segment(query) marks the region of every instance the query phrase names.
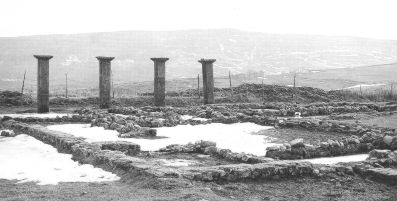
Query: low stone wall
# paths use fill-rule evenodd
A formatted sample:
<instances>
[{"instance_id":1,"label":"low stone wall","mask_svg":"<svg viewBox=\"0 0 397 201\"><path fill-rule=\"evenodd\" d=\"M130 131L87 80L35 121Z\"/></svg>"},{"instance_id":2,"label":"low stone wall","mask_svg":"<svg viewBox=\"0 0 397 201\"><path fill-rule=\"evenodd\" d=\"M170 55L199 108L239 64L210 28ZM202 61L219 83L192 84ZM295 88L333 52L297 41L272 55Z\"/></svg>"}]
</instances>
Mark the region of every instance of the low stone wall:
<instances>
[{"instance_id":1,"label":"low stone wall","mask_svg":"<svg viewBox=\"0 0 397 201\"><path fill-rule=\"evenodd\" d=\"M346 155L360 153L365 153L373 149L386 149L397 150L397 136L392 136L385 134L368 131L360 137L353 135L350 136L341 140L329 140L326 142L322 142L318 145L305 144L302 139L296 139L290 142L283 145L278 145L267 148L266 156L271 158L284 159L294 159L313 158Z\"/></svg>"},{"instance_id":2,"label":"low stone wall","mask_svg":"<svg viewBox=\"0 0 397 201\"><path fill-rule=\"evenodd\" d=\"M251 164L240 164L224 165L209 167L199 167L192 169L186 168L184 169L189 169L189 173L182 175L186 178L195 180L206 181L237 181L255 179L268 179L289 178L307 176L314 176L314 170L313 165L307 162L276 161L276 162L267 163Z\"/></svg>"},{"instance_id":3,"label":"low stone wall","mask_svg":"<svg viewBox=\"0 0 397 201\"><path fill-rule=\"evenodd\" d=\"M80 123L85 122L83 123L87 123L91 122L91 119L88 118L80 115L74 114L74 115L58 117L54 118L45 118L31 117L21 118L19 117L13 118L5 116L4 118L7 119L13 119L16 121L28 123L34 123L49 122L58 123L71 122L76 123L76 122Z\"/></svg>"},{"instance_id":4,"label":"low stone wall","mask_svg":"<svg viewBox=\"0 0 397 201\"><path fill-rule=\"evenodd\" d=\"M281 103L264 103L265 107L279 110L283 116L293 116L295 112L300 112L304 116L314 116L336 114L350 113L365 112L374 112L397 111L397 103L386 103L382 104L376 103L369 103L347 102L319 102L321 103L303 104Z\"/></svg>"},{"instance_id":5,"label":"low stone wall","mask_svg":"<svg viewBox=\"0 0 397 201\"><path fill-rule=\"evenodd\" d=\"M352 137L343 141L329 140L327 142L323 142L319 145L304 144L303 141L302 139L295 139L298 140L302 140L302 143L295 143L294 141L281 145L277 145L267 148L266 157L286 160L297 159L314 158L335 156L346 155L350 154L367 152L373 149L373 145L370 143L362 143L356 138Z\"/></svg>"},{"instance_id":6,"label":"low stone wall","mask_svg":"<svg viewBox=\"0 0 397 201\"><path fill-rule=\"evenodd\" d=\"M141 151L140 149L140 145L131 142L119 141L107 141L103 142L100 142L99 145L101 146L101 150L105 150L120 151L128 155L136 155Z\"/></svg>"},{"instance_id":7,"label":"low stone wall","mask_svg":"<svg viewBox=\"0 0 397 201\"><path fill-rule=\"evenodd\" d=\"M54 131L48 129L42 126L23 123L12 120L3 122L6 127L30 135L42 141L55 147L61 152L72 154L72 158L82 163L86 163L94 165L115 173L132 177L139 176L143 176L146 178L182 178L203 181L215 181L219 180L236 181L248 179L264 179L284 177L290 177L311 176L313 172L311 163L286 161L275 161L266 163L250 164L238 164L207 167L183 167L175 168L165 167L155 162L136 157L126 155L125 152L129 152L123 145L115 146L108 142L88 143L82 138L78 138L62 132ZM110 150L112 149L120 149L121 151ZM134 150L137 150L135 146Z\"/></svg>"},{"instance_id":8,"label":"low stone wall","mask_svg":"<svg viewBox=\"0 0 397 201\"><path fill-rule=\"evenodd\" d=\"M263 163L274 161L272 158L262 157L256 156L251 154L241 153L232 152L231 150L227 149L223 149L217 148L215 142L201 140L194 143L190 143L186 145L180 145L176 144L167 146L159 150L160 152L183 153L197 153L206 154L229 160L236 163L246 163L250 164Z\"/></svg>"},{"instance_id":9,"label":"low stone wall","mask_svg":"<svg viewBox=\"0 0 397 201\"><path fill-rule=\"evenodd\" d=\"M151 137L156 136L157 133L156 130L148 127L143 127L136 123L136 119L132 116L122 116L114 114L111 114L105 111L101 110L95 110L83 109L77 111L82 118L90 119L91 125L92 126L104 127L102 128L107 129L115 130L119 133L119 137L123 138L144 137Z\"/></svg>"},{"instance_id":10,"label":"low stone wall","mask_svg":"<svg viewBox=\"0 0 397 201\"><path fill-rule=\"evenodd\" d=\"M353 165L353 170L358 174L364 177L368 178L384 183L397 184L397 151L385 150L374 150L369 153L369 158L367 160Z\"/></svg>"},{"instance_id":11,"label":"low stone wall","mask_svg":"<svg viewBox=\"0 0 397 201\"><path fill-rule=\"evenodd\" d=\"M134 157L128 156L124 153L136 154L140 149L139 145L125 142L129 144L126 150L126 144L122 142L105 142L87 143L84 138L79 138L62 132L50 130L42 126L23 123L12 120L9 120L2 123L8 128L13 129L21 133L27 134L47 144L54 146L59 152L72 154L72 158L77 161L94 165L115 173L128 174L136 176L137 175L144 175L150 177L159 176L152 172L146 171L148 166L152 165L154 164L148 164L145 160ZM120 146L115 144L120 143ZM117 150L119 147L121 151Z\"/></svg>"},{"instance_id":12,"label":"low stone wall","mask_svg":"<svg viewBox=\"0 0 397 201\"><path fill-rule=\"evenodd\" d=\"M380 134L386 134L392 136L397 135L397 130L393 128L378 127L374 127L355 123L350 123L338 121L320 119L310 118L290 118L286 119L279 119L277 122L277 126L284 128L295 128L308 130L315 131L334 132L360 136L368 132L372 132Z\"/></svg>"},{"instance_id":13,"label":"low stone wall","mask_svg":"<svg viewBox=\"0 0 397 201\"><path fill-rule=\"evenodd\" d=\"M227 124L241 122L251 122L263 125L274 125L276 118L275 116L279 114L278 111L266 109L252 109L242 108L244 109L237 108L237 109L222 105L212 105L210 106L200 106L184 108L166 107L145 107L141 108L127 107L120 107L109 109L109 113L115 113L134 116L137 123L142 126L143 125L150 127L173 126L184 124L190 124L194 125L198 124L217 123L223 123ZM183 120L180 115L189 115L195 117L204 118L209 121L196 121L193 119Z\"/></svg>"}]
</instances>

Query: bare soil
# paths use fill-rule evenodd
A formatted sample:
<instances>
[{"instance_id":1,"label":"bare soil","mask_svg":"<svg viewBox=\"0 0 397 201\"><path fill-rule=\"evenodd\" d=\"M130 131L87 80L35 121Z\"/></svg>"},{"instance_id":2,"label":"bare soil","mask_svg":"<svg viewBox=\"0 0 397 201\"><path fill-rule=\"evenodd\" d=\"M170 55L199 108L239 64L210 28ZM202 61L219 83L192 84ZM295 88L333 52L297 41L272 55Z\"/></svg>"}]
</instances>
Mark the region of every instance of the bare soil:
<instances>
[{"instance_id":1,"label":"bare soil","mask_svg":"<svg viewBox=\"0 0 397 201\"><path fill-rule=\"evenodd\" d=\"M360 122L363 124L373 126L384 127L393 128L397 128L397 114L393 114L395 115L383 116L379 116L365 119L361 119Z\"/></svg>"},{"instance_id":2,"label":"bare soil","mask_svg":"<svg viewBox=\"0 0 397 201\"><path fill-rule=\"evenodd\" d=\"M397 186L389 186L360 178L348 176L338 176L334 175L328 178L315 178L285 179L265 181L250 181L234 183L189 183L185 185L176 184L163 186L164 183L132 181L128 182L124 181L105 183L63 183L56 185L48 185L40 186L32 183L16 184L15 181L0 180L0 200L9 201L38 200L43 201L52 200L50 201L82 200L80 201L115 200L122 201L129 200L215 200L305 200L321 200L368 201L373 200L392 201L397 200Z\"/></svg>"},{"instance_id":3,"label":"bare soil","mask_svg":"<svg viewBox=\"0 0 397 201\"><path fill-rule=\"evenodd\" d=\"M259 134L268 136L272 138L272 143L284 143L289 142L297 138L301 138L304 139L304 143L311 144L316 145L314 144L318 144L321 142L326 141L329 139L341 139L344 137L348 137L348 135L340 133L332 132L311 131L300 129L279 128L281 129L272 129L261 131Z\"/></svg>"}]
</instances>

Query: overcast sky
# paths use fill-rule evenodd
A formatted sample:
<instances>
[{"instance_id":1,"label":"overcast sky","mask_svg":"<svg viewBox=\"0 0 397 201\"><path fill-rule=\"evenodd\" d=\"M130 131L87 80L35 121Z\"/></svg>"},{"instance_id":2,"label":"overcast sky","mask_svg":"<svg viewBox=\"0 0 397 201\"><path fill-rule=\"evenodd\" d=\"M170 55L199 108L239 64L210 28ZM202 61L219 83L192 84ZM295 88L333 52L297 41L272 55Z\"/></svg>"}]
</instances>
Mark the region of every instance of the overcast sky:
<instances>
[{"instance_id":1,"label":"overcast sky","mask_svg":"<svg viewBox=\"0 0 397 201\"><path fill-rule=\"evenodd\" d=\"M0 0L0 36L16 36L46 34L62 34L129 30L170 30L193 29L222 28L233 28L250 31L257 31L267 33L345 35L390 39L397 39L397 0L139 0L7 0Z\"/></svg>"}]
</instances>

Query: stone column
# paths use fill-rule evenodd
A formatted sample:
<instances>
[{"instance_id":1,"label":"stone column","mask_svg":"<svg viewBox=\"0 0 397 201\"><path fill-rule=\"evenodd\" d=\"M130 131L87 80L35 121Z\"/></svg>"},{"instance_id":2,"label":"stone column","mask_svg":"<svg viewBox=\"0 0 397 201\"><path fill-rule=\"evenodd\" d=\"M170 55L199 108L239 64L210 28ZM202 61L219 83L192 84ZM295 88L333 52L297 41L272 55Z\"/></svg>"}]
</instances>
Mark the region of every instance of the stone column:
<instances>
[{"instance_id":1,"label":"stone column","mask_svg":"<svg viewBox=\"0 0 397 201\"><path fill-rule=\"evenodd\" d=\"M115 57L111 57L97 56L99 57L95 57L99 60L99 104L100 108L109 108L111 104L111 62L114 58Z\"/></svg>"},{"instance_id":2,"label":"stone column","mask_svg":"<svg viewBox=\"0 0 397 201\"><path fill-rule=\"evenodd\" d=\"M38 59L37 78L37 103L38 113L45 113L49 112L49 60L54 57L53 56L47 55L34 55L34 57Z\"/></svg>"},{"instance_id":3,"label":"stone column","mask_svg":"<svg viewBox=\"0 0 397 201\"><path fill-rule=\"evenodd\" d=\"M217 60L213 59L202 59L198 61L198 62L202 64L202 72L203 86L204 100L204 104L213 104L214 102L214 86L213 67L213 63Z\"/></svg>"},{"instance_id":4,"label":"stone column","mask_svg":"<svg viewBox=\"0 0 397 201\"><path fill-rule=\"evenodd\" d=\"M168 58L151 58L151 59L154 63L154 102L156 106L165 106L165 62L170 59Z\"/></svg>"}]
</instances>

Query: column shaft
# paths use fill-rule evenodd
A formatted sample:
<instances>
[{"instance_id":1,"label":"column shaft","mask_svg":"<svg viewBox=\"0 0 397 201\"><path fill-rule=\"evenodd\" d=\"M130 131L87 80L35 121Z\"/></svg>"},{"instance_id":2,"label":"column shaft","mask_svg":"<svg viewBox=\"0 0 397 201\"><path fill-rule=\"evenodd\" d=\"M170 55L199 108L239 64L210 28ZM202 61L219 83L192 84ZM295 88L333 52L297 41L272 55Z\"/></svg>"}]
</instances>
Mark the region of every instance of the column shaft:
<instances>
[{"instance_id":1,"label":"column shaft","mask_svg":"<svg viewBox=\"0 0 397 201\"><path fill-rule=\"evenodd\" d=\"M213 62L217 61L214 59L202 59L198 61L201 63L202 63L203 90L204 98L204 104L213 104L214 102L214 86L213 67Z\"/></svg>"},{"instance_id":2,"label":"column shaft","mask_svg":"<svg viewBox=\"0 0 397 201\"><path fill-rule=\"evenodd\" d=\"M38 59L37 78L37 105L38 113L44 113L49 112L49 61L52 57L53 56L45 55L34 55L34 57Z\"/></svg>"},{"instance_id":3,"label":"column shaft","mask_svg":"<svg viewBox=\"0 0 397 201\"><path fill-rule=\"evenodd\" d=\"M111 105L111 60L115 59L113 57L96 57L99 61L99 104L100 108L109 108Z\"/></svg>"},{"instance_id":4,"label":"column shaft","mask_svg":"<svg viewBox=\"0 0 397 201\"><path fill-rule=\"evenodd\" d=\"M156 106L165 106L165 62L169 59L167 58L152 58L150 59L154 61L154 102Z\"/></svg>"}]
</instances>

